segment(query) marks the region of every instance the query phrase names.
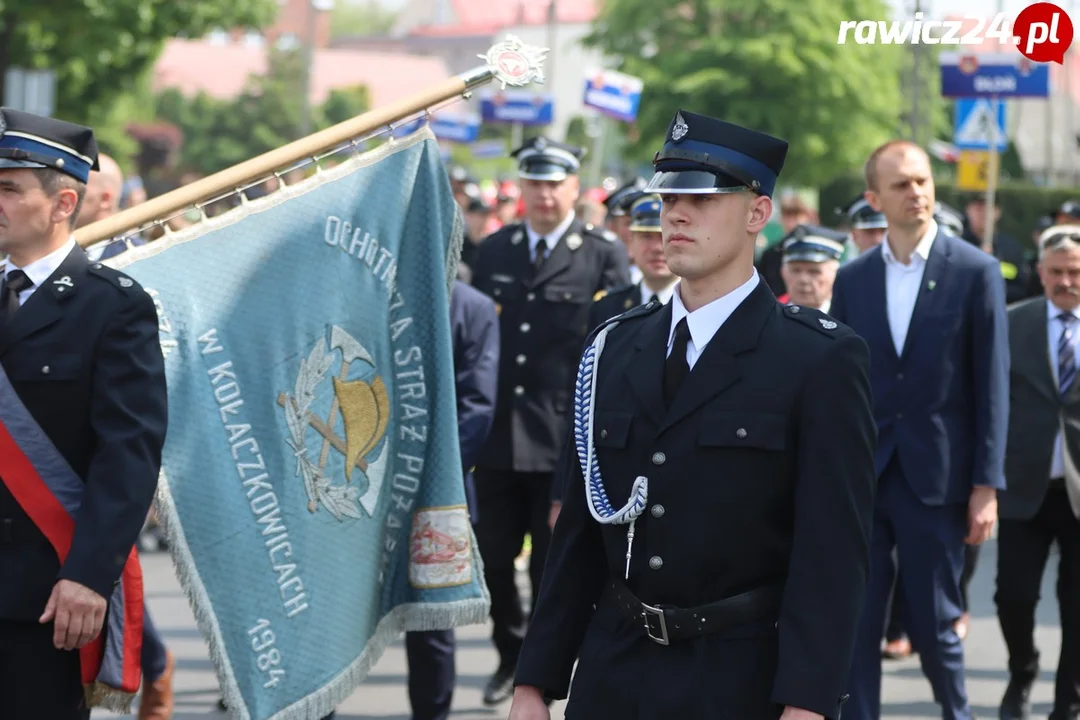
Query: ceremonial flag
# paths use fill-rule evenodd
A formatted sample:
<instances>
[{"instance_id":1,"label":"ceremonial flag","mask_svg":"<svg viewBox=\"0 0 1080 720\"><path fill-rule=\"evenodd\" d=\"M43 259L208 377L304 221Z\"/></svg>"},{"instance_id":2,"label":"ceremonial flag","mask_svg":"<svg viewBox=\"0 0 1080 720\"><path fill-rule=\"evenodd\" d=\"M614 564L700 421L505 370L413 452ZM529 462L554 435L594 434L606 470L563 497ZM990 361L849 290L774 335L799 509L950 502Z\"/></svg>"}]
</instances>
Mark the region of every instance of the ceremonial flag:
<instances>
[{"instance_id":1,"label":"ceremonial flag","mask_svg":"<svg viewBox=\"0 0 1080 720\"><path fill-rule=\"evenodd\" d=\"M157 302L169 390L170 415L159 500L179 576L210 649L228 705L239 717L257 720L319 719L351 694L387 646L403 631L442 629L486 621L489 604L465 500L458 440L448 292L464 235L435 137L427 128L173 236L130 250L109 261L142 284Z\"/></svg>"}]
</instances>

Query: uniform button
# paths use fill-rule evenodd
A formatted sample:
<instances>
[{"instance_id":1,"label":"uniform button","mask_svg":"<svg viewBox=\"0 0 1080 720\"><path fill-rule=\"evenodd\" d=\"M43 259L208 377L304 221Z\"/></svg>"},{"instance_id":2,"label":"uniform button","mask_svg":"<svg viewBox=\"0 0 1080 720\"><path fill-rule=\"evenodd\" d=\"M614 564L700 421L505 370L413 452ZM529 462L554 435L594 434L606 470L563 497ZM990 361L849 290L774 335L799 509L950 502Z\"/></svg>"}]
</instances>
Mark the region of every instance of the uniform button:
<instances>
[{"instance_id":1,"label":"uniform button","mask_svg":"<svg viewBox=\"0 0 1080 720\"><path fill-rule=\"evenodd\" d=\"M649 561L649 567L653 570L658 570L662 568L663 564L663 559L659 556L652 556Z\"/></svg>"},{"instance_id":2,"label":"uniform button","mask_svg":"<svg viewBox=\"0 0 1080 720\"><path fill-rule=\"evenodd\" d=\"M531 302L535 300L536 296L535 293L529 292L526 297L527 301Z\"/></svg>"},{"instance_id":3,"label":"uniform button","mask_svg":"<svg viewBox=\"0 0 1080 720\"><path fill-rule=\"evenodd\" d=\"M736 436L741 439L745 438L747 435L747 431L743 428L739 428L736 432Z\"/></svg>"},{"instance_id":4,"label":"uniform button","mask_svg":"<svg viewBox=\"0 0 1080 720\"><path fill-rule=\"evenodd\" d=\"M568 301L572 299L572 293L567 292L563 294L564 300Z\"/></svg>"},{"instance_id":5,"label":"uniform button","mask_svg":"<svg viewBox=\"0 0 1080 720\"><path fill-rule=\"evenodd\" d=\"M501 296L502 292L500 288L496 288L495 290L494 288L494 295L497 296Z\"/></svg>"},{"instance_id":6,"label":"uniform button","mask_svg":"<svg viewBox=\"0 0 1080 720\"><path fill-rule=\"evenodd\" d=\"M652 463L659 466L666 462L666 455L661 452L656 452L652 457Z\"/></svg>"},{"instance_id":7,"label":"uniform button","mask_svg":"<svg viewBox=\"0 0 1080 720\"><path fill-rule=\"evenodd\" d=\"M515 386L514 391L515 395L519 396L523 396L525 394L525 390L523 386Z\"/></svg>"},{"instance_id":8,"label":"uniform button","mask_svg":"<svg viewBox=\"0 0 1080 720\"><path fill-rule=\"evenodd\" d=\"M529 323L522 323L520 327L520 331L523 333L526 333L530 331L531 327Z\"/></svg>"},{"instance_id":9,"label":"uniform button","mask_svg":"<svg viewBox=\"0 0 1080 720\"><path fill-rule=\"evenodd\" d=\"M526 356L522 354L520 354L516 357L516 361L518 365L524 365L526 362Z\"/></svg>"},{"instance_id":10,"label":"uniform button","mask_svg":"<svg viewBox=\"0 0 1080 720\"><path fill-rule=\"evenodd\" d=\"M665 508L661 505L656 503L651 509L651 513L654 518L659 518L663 517L665 513Z\"/></svg>"},{"instance_id":11,"label":"uniform button","mask_svg":"<svg viewBox=\"0 0 1080 720\"><path fill-rule=\"evenodd\" d=\"M903 373L898 373L897 376L897 380L901 380L901 382L904 378L904 377Z\"/></svg>"},{"instance_id":12,"label":"uniform button","mask_svg":"<svg viewBox=\"0 0 1080 720\"><path fill-rule=\"evenodd\" d=\"M896 415L896 419L901 419L903 418L903 414L901 413L897 413Z\"/></svg>"},{"instance_id":13,"label":"uniform button","mask_svg":"<svg viewBox=\"0 0 1080 720\"><path fill-rule=\"evenodd\" d=\"M41 368L41 372L44 374L49 374L51 370L50 366L46 365Z\"/></svg>"},{"instance_id":14,"label":"uniform button","mask_svg":"<svg viewBox=\"0 0 1080 720\"><path fill-rule=\"evenodd\" d=\"M797 306L792 306L789 311L793 314L794 314L798 313L801 309Z\"/></svg>"},{"instance_id":15,"label":"uniform button","mask_svg":"<svg viewBox=\"0 0 1080 720\"><path fill-rule=\"evenodd\" d=\"M600 438L605 440L608 436L608 432L606 429L602 429L600 433Z\"/></svg>"}]
</instances>

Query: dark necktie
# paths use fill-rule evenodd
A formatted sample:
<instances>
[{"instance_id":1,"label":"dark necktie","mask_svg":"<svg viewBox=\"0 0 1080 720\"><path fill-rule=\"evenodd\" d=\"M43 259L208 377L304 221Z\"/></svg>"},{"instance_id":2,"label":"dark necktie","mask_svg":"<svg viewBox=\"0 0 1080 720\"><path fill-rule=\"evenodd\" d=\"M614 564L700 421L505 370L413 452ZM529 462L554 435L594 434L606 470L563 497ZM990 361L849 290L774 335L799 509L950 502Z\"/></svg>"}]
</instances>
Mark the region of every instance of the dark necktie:
<instances>
[{"instance_id":1,"label":"dark necktie","mask_svg":"<svg viewBox=\"0 0 1080 720\"><path fill-rule=\"evenodd\" d=\"M6 318L10 318L20 306L19 295L23 291L33 287L33 284L23 270L16 269L6 274L3 285L3 292L0 296L0 305Z\"/></svg>"},{"instance_id":2,"label":"dark necktie","mask_svg":"<svg viewBox=\"0 0 1080 720\"><path fill-rule=\"evenodd\" d=\"M691 338L686 316L676 325L672 350L665 363L664 386L665 403L670 407L681 385L690 372L690 368L687 359L688 344Z\"/></svg>"},{"instance_id":3,"label":"dark necktie","mask_svg":"<svg viewBox=\"0 0 1080 720\"><path fill-rule=\"evenodd\" d=\"M1058 342L1058 373L1060 394L1064 395L1068 390L1076 375L1076 364L1073 340L1076 322L1077 318L1071 313L1061 313L1058 317L1064 327Z\"/></svg>"},{"instance_id":4,"label":"dark necktie","mask_svg":"<svg viewBox=\"0 0 1080 720\"><path fill-rule=\"evenodd\" d=\"M545 238L540 238L535 249L534 268L534 272L539 272L544 263L547 258L549 252L549 248Z\"/></svg>"}]
</instances>

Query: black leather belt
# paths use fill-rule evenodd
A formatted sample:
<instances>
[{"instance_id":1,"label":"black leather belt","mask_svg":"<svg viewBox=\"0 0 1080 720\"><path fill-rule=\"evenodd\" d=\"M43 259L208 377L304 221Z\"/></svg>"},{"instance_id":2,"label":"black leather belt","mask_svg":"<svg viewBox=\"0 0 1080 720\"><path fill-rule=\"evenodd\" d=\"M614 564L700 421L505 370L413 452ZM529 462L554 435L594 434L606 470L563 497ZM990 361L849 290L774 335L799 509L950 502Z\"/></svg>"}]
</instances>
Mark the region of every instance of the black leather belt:
<instances>
[{"instance_id":1,"label":"black leather belt","mask_svg":"<svg viewBox=\"0 0 1080 720\"><path fill-rule=\"evenodd\" d=\"M668 645L672 642L699 637L753 622L778 617L784 587L776 585L758 588L712 603L687 609L667 606L650 606L638 599L621 580L613 580L609 585L616 603L630 620L642 623L647 637L659 645Z\"/></svg>"}]
</instances>

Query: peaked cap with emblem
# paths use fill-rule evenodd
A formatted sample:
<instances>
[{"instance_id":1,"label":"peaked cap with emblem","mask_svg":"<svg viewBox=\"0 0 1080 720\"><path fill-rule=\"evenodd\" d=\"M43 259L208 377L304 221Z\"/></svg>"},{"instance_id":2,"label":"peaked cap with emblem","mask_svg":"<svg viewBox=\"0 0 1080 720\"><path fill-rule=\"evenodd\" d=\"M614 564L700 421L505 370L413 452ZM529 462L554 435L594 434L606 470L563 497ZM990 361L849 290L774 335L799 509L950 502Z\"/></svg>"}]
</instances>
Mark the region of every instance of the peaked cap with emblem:
<instances>
[{"instance_id":1,"label":"peaked cap with emblem","mask_svg":"<svg viewBox=\"0 0 1080 720\"><path fill-rule=\"evenodd\" d=\"M888 224L884 213L875 210L861 193L847 205L836 209L837 215L846 215L849 219L852 229L886 229Z\"/></svg>"},{"instance_id":2,"label":"peaked cap with emblem","mask_svg":"<svg viewBox=\"0 0 1080 720\"><path fill-rule=\"evenodd\" d=\"M510 155L518 161L520 178L538 180L560 181L579 172L581 159L586 155L586 149L552 141L541 135L527 141Z\"/></svg>"},{"instance_id":3,"label":"peaked cap with emblem","mask_svg":"<svg viewBox=\"0 0 1080 720\"><path fill-rule=\"evenodd\" d=\"M822 226L806 224L800 224L782 242L783 262L800 261L804 262L821 263L830 260L839 260L845 249L846 234Z\"/></svg>"},{"instance_id":4,"label":"peaked cap with emblem","mask_svg":"<svg viewBox=\"0 0 1080 720\"><path fill-rule=\"evenodd\" d=\"M638 176L617 189L608 196L603 203L607 208L609 217L627 216L632 205L643 193L648 181Z\"/></svg>"},{"instance_id":5,"label":"peaked cap with emblem","mask_svg":"<svg viewBox=\"0 0 1080 720\"><path fill-rule=\"evenodd\" d=\"M97 145L92 128L4 107L0 109L0 170L19 168L50 168L74 177L84 183L88 181L90 170L99 170Z\"/></svg>"},{"instance_id":6,"label":"peaked cap with emblem","mask_svg":"<svg viewBox=\"0 0 1080 720\"><path fill-rule=\"evenodd\" d=\"M679 109L671 124L663 149L656 153L653 164L656 172L645 190L665 194L694 194L727 193L749 189L761 195L771 196L785 161L788 143L781 139L720 120Z\"/></svg>"},{"instance_id":7,"label":"peaked cap with emblem","mask_svg":"<svg viewBox=\"0 0 1080 720\"><path fill-rule=\"evenodd\" d=\"M662 204L660 196L656 194L645 194L635 201L631 209L631 221L630 230L642 232L661 232L660 216Z\"/></svg>"}]
</instances>

